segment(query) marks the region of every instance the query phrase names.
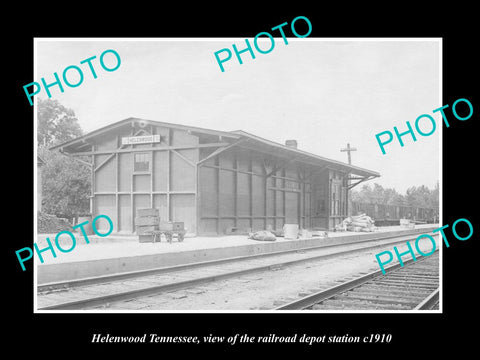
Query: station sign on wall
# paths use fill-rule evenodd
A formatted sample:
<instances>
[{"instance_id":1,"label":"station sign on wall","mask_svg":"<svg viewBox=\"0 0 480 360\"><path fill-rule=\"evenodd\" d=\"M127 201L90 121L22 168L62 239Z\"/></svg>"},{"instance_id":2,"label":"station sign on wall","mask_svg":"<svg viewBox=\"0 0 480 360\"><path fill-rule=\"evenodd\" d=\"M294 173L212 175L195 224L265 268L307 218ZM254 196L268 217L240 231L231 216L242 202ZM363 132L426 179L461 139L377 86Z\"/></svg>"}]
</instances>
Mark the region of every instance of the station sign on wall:
<instances>
[{"instance_id":1,"label":"station sign on wall","mask_svg":"<svg viewBox=\"0 0 480 360\"><path fill-rule=\"evenodd\" d=\"M138 144L155 143L159 143L161 139L160 135L143 135L145 136L140 136L122 137L122 145L133 145Z\"/></svg>"}]
</instances>

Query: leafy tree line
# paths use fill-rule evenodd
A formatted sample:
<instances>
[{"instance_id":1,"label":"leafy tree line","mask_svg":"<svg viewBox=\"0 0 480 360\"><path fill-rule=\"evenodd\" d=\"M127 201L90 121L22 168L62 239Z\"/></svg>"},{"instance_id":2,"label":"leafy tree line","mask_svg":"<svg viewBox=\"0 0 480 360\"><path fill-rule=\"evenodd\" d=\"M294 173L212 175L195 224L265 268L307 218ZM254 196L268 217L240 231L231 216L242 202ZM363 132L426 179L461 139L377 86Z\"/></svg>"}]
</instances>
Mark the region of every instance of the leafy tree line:
<instances>
[{"instance_id":1,"label":"leafy tree line","mask_svg":"<svg viewBox=\"0 0 480 360\"><path fill-rule=\"evenodd\" d=\"M66 108L56 100L37 98L37 117L38 121L37 134L37 145L38 153L46 163L42 168L42 208L45 213L69 219L89 213L89 197L91 193L91 170L89 166L82 162L62 154L57 150L47 150L51 147L82 135L83 133L73 110ZM425 186L413 187L408 188L405 195L399 194L394 188L384 188L378 184L365 184L359 189L354 189L350 192L351 200L364 203L371 203L432 208L438 209L439 203L439 187L438 182L433 190Z\"/></svg>"},{"instance_id":2,"label":"leafy tree line","mask_svg":"<svg viewBox=\"0 0 480 360\"><path fill-rule=\"evenodd\" d=\"M56 100L49 99L43 100L39 98L37 102L37 154L44 160L45 164L42 168L42 211L46 213L69 219L89 213L89 198L91 191L91 170L89 166L75 159L62 154L57 150L49 150L49 148L82 135L83 133L73 110L66 108Z\"/></svg>"},{"instance_id":3,"label":"leafy tree line","mask_svg":"<svg viewBox=\"0 0 480 360\"><path fill-rule=\"evenodd\" d=\"M350 194L352 201L367 203L373 203L385 205L391 205L408 206L439 209L439 185L438 180L433 190L424 185L409 187L404 195L400 194L393 188L384 188L380 185L376 183L373 184L373 187L368 184L364 184L359 190L353 189Z\"/></svg>"}]
</instances>

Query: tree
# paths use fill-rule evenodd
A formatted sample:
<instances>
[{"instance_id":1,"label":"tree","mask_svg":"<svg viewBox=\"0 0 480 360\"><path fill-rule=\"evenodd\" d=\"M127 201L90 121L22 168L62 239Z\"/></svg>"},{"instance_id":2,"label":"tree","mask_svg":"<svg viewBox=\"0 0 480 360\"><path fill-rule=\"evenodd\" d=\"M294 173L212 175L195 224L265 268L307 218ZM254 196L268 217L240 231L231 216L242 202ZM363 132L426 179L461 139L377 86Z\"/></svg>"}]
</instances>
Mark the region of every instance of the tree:
<instances>
[{"instance_id":1,"label":"tree","mask_svg":"<svg viewBox=\"0 0 480 360\"><path fill-rule=\"evenodd\" d=\"M364 184L359 191L357 190L352 190L350 193L352 202L353 201L354 201L362 203L371 203L373 198L374 198L372 189L371 188L369 184Z\"/></svg>"},{"instance_id":2,"label":"tree","mask_svg":"<svg viewBox=\"0 0 480 360\"><path fill-rule=\"evenodd\" d=\"M437 182L434 189L431 192L430 197L428 202L429 206L427 207L437 209L439 208L439 183L437 180Z\"/></svg>"},{"instance_id":3,"label":"tree","mask_svg":"<svg viewBox=\"0 0 480 360\"><path fill-rule=\"evenodd\" d=\"M45 151L44 156L45 164L42 170L43 188L43 194L42 207L43 211L49 214L53 214L59 217L72 219L80 215L88 213L89 209L89 198L91 189L90 170L88 166L66 156L56 151Z\"/></svg>"},{"instance_id":4,"label":"tree","mask_svg":"<svg viewBox=\"0 0 480 360\"><path fill-rule=\"evenodd\" d=\"M46 148L69 140L82 135L82 131L73 110L66 108L56 100L49 99L45 100L39 98L37 102L37 118L38 122L37 133L37 144Z\"/></svg>"},{"instance_id":5,"label":"tree","mask_svg":"<svg viewBox=\"0 0 480 360\"><path fill-rule=\"evenodd\" d=\"M364 203L372 203L388 205L399 205L400 202L402 202L402 195L398 194L396 190L392 188L384 188L377 183L373 183L373 190L369 184L364 184L360 191L352 190L351 195L351 200Z\"/></svg>"},{"instance_id":6,"label":"tree","mask_svg":"<svg viewBox=\"0 0 480 360\"><path fill-rule=\"evenodd\" d=\"M428 208L438 208L438 203L439 199L438 198L439 194L438 187L438 181L435 188L437 189L431 190L427 187L423 185L416 187L414 186L407 189L405 199L406 197L406 205L409 206Z\"/></svg>"},{"instance_id":7,"label":"tree","mask_svg":"<svg viewBox=\"0 0 480 360\"><path fill-rule=\"evenodd\" d=\"M408 188L405 195L399 194L394 188L384 188L380 185L376 183L373 184L373 188L368 184L364 184L360 190L351 190L351 200L356 202L367 203L373 203L386 205L410 206L414 207L438 209L439 203L439 185L437 180L436 187L431 191L425 184L418 187L413 186Z\"/></svg>"},{"instance_id":8,"label":"tree","mask_svg":"<svg viewBox=\"0 0 480 360\"><path fill-rule=\"evenodd\" d=\"M45 163L42 169L42 210L47 213L70 219L89 212L89 197L91 189L90 166L64 155L55 150L51 151L47 149L52 146L72 139L82 135L82 131L73 110L66 108L57 101L49 99L45 100L39 99L37 108L38 130L37 138L38 154L42 156Z\"/></svg>"},{"instance_id":9,"label":"tree","mask_svg":"<svg viewBox=\"0 0 480 360\"><path fill-rule=\"evenodd\" d=\"M384 204L385 202L385 189L380 185L376 183L374 183L372 193L372 202L375 203L380 204Z\"/></svg>"}]
</instances>

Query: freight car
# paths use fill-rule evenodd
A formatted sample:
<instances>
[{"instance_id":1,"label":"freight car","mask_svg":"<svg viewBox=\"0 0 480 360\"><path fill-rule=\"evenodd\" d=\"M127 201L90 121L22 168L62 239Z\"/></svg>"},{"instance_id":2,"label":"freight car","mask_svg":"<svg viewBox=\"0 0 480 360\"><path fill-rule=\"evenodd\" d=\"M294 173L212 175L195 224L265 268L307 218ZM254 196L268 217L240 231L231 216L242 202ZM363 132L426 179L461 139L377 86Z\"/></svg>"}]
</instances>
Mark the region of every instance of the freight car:
<instances>
[{"instance_id":1,"label":"freight car","mask_svg":"<svg viewBox=\"0 0 480 360\"><path fill-rule=\"evenodd\" d=\"M408 206L365 203L351 201L350 213L353 215L364 213L371 217L375 220L375 225L380 226L399 225L401 219L409 219L419 223L437 223L439 219L439 214L438 209Z\"/></svg>"}]
</instances>

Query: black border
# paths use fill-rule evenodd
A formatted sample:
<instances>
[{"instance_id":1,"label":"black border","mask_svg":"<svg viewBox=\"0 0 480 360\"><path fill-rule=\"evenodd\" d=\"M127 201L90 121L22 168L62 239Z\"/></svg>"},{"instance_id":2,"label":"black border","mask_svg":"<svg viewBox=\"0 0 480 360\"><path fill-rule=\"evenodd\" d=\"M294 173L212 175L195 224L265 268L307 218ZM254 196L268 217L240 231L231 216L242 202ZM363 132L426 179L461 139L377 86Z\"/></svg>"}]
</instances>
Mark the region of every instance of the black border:
<instances>
[{"instance_id":1,"label":"black border","mask_svg":"<svg viewBox=\"0 0 480 360\"><path fill-rule=\"evenodd\" d=\"M393 340L388 344L320 344L316 346L277 344L254 345L270 352L294 348L306 353L341 352L344 348L392 355L395 348L407 357L424 352L431 355L434 349L461 347L463 351L475 342L475 325L469 321L475 312L474 289L476 257L478 253L478 215L473 211L475 202L476 156L475 132L480 111L478 92L473 89L478 76L477 65L474 9L460 3L445 7L423 9L403 3L391 4L382 8L343 4L336 9L317 4L294 10L290 6L277 4L261 12L254 5L225 3L212 8L194 9L185 3L182 10L175 11L160 4L136 5L111 4L102 10L97 5L67 10L47 5L41 9L24 9L18 23L7 31L9 56L4 56L8 62L8 101L5 105L8 109L6 136L16 151L5 151L7 158L5 176L14 178L5 182L14 190L14 201L4 200L7 218L14 221L14 232L9 220L4 223L4 274L12 284L5 290L7 304L4 310L10 317L5 342L8 347L21 352L32 350L55 358L67 355L59 349L67 348L69 354L96 354L132 349L139 354L152 351L158 356L167 356L166 351L205 350L209 353L227 354L229 350L240 352L252 350L251 344L180 345L138 344L91 344L93 333L136 336L145 334L206 336L210 333L223 336L247 333L251 336L274 334L278 335L307 334L312 336L348 334L362 336L372 333L393 334ZM459 218L469 218L475 229L473 237L467 241L450 241L450 248L444 248L444 314L405 314L33 314L33 273L31 268L21 273L14 251L25 246L31 246L33 230L33 110L26 101L22 86L33 81L33 37L233 37L250 38L260 32L299 16L307 16L314 27L310 37L443 37L443 104L451 104L459 98L467 98L473 104L474 116L467 121L459 122L448 111L451 127L443 129L443 204L444 224L451 224ZM452 239L451 230L447 229L447 236Z\"/></svg>"}]
</instances>

